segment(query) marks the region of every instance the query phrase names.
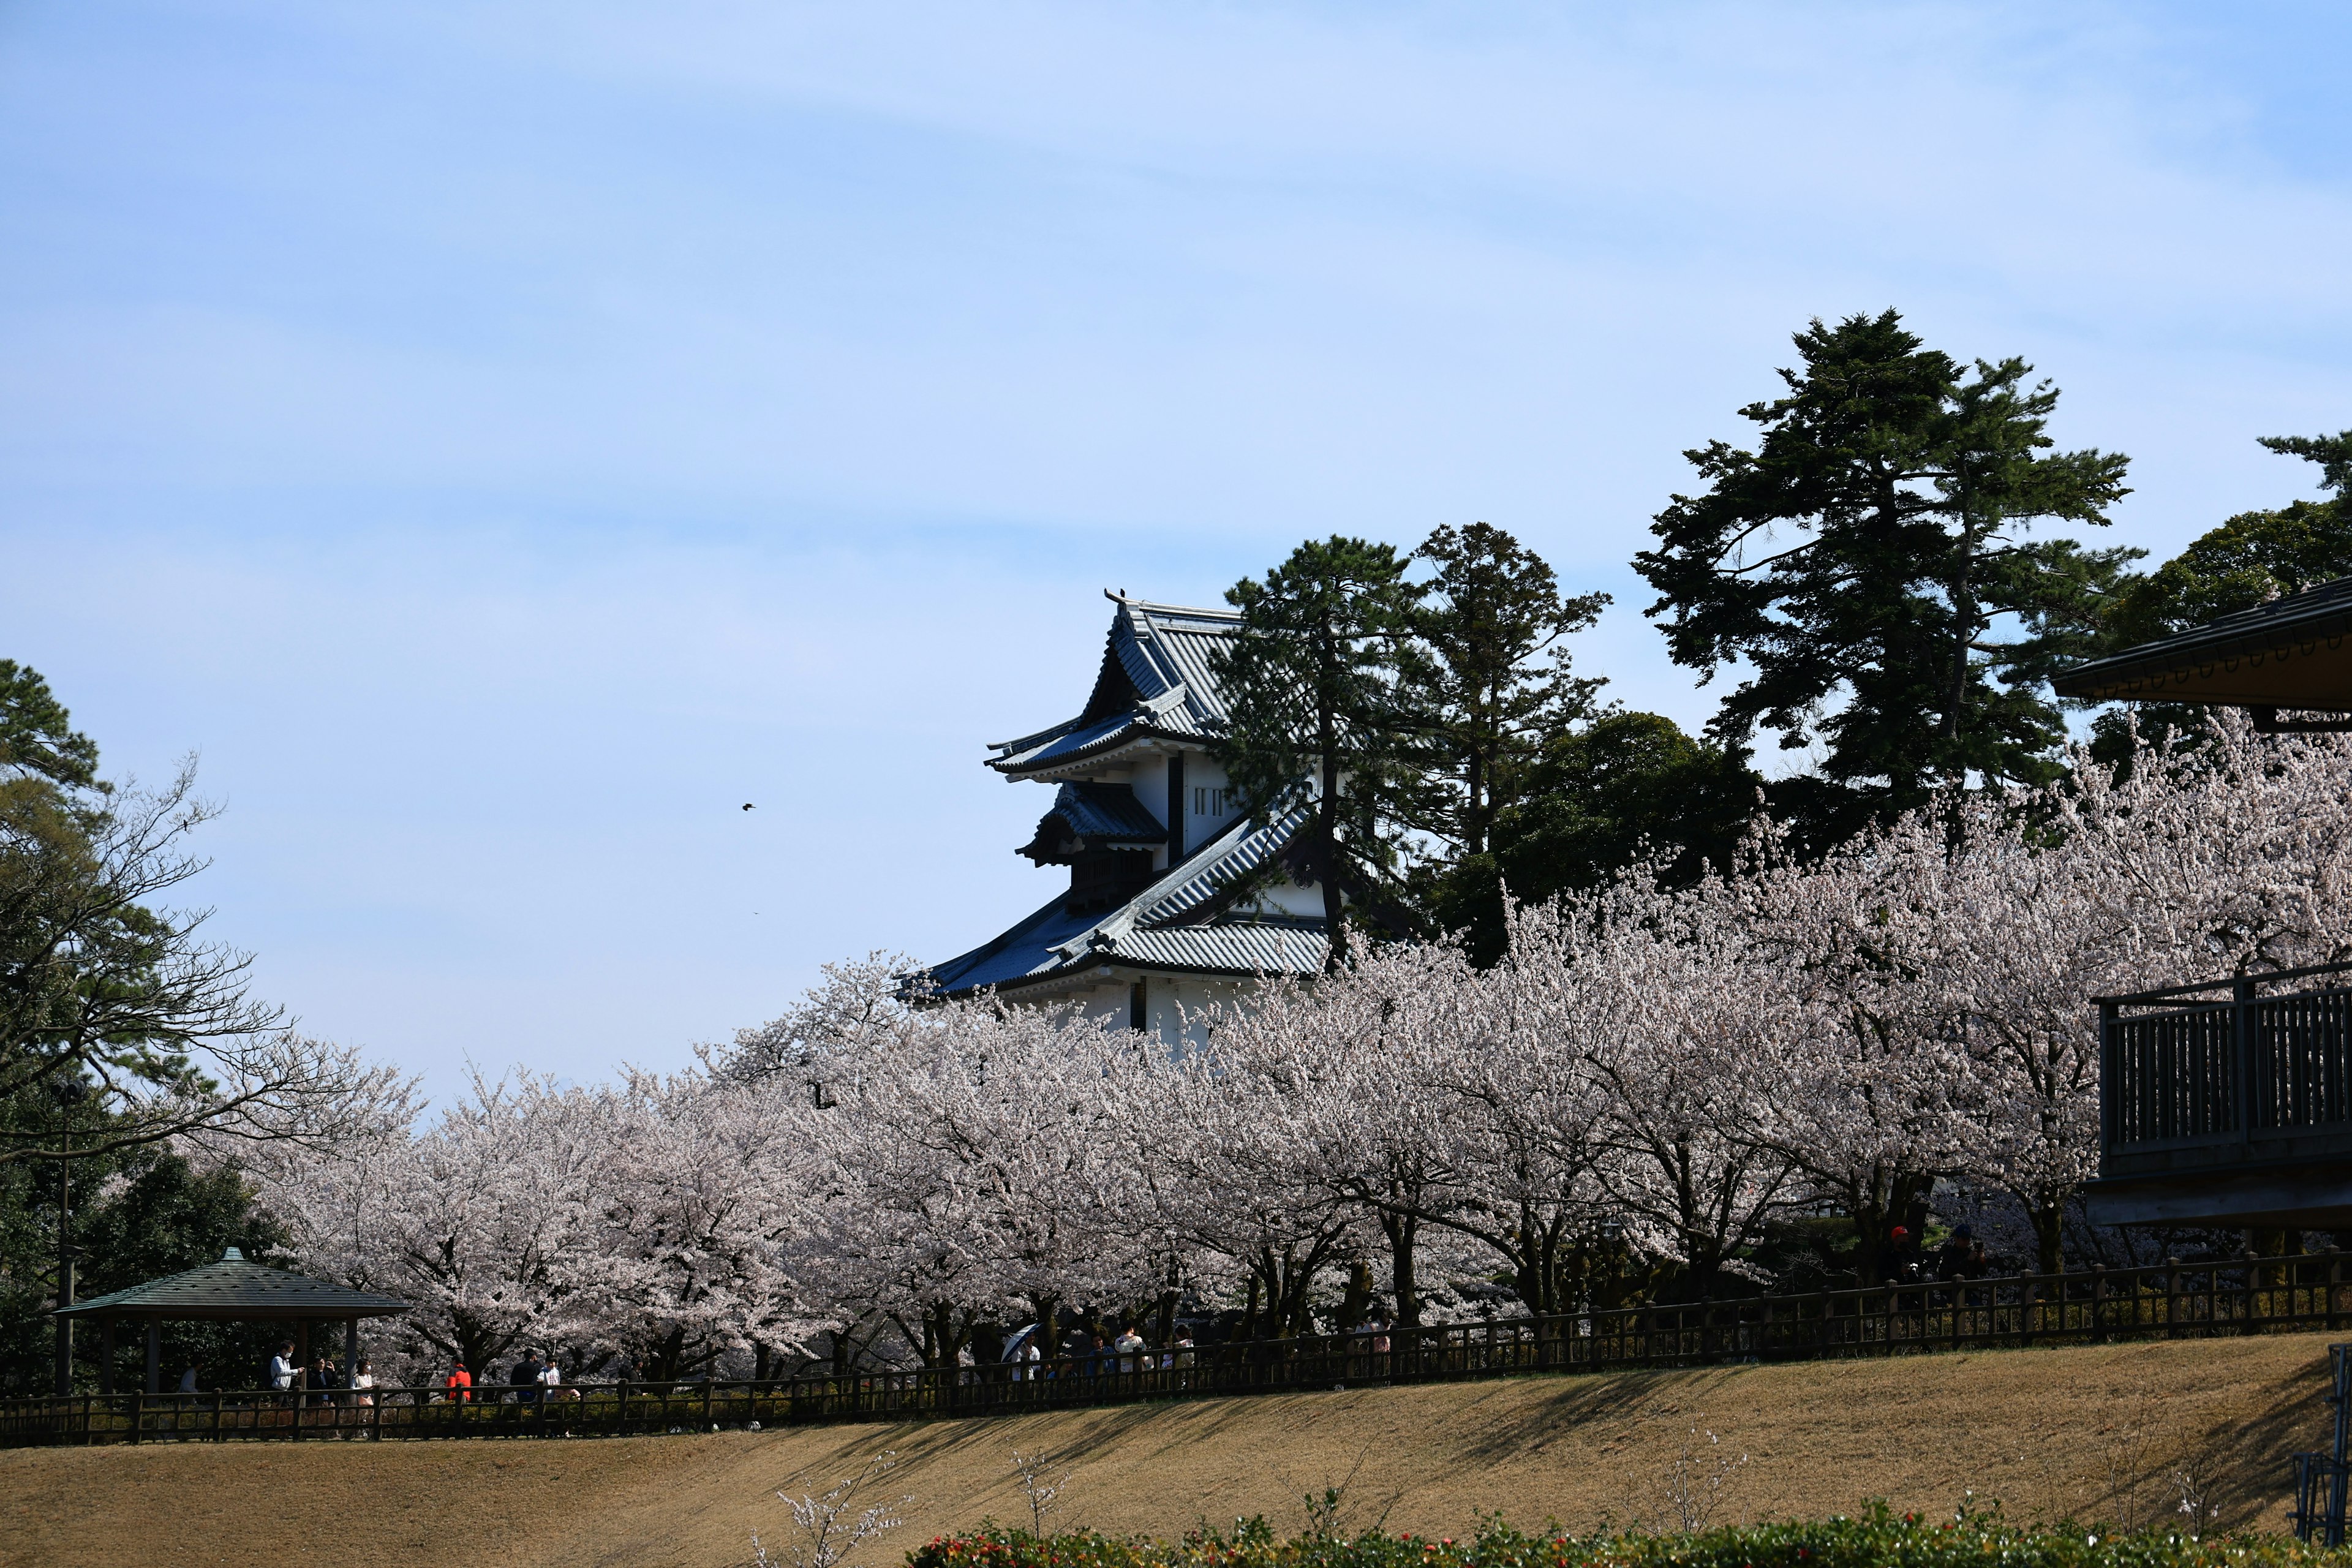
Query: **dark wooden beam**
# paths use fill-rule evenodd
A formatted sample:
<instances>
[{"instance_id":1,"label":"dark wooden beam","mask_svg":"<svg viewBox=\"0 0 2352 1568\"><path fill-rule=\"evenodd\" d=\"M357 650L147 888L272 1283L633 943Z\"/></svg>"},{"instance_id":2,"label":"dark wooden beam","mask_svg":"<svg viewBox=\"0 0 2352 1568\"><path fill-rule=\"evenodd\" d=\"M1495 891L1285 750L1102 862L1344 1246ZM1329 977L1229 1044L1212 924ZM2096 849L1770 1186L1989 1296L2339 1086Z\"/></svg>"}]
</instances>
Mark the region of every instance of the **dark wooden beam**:
<instances>
[{"instance_id":1,"label":"dark wooden beam","mask_svg":"<svg viewBox=\"0 0 2352 1568\"><path fill-rule=\"evenodd\" d=\"M1170 755L1168 764L1168 803L1169 865L1173 868L1185 855L1184 810L1184 775L1183 754L1178 751Z\"/></svg>"}]
</instances>

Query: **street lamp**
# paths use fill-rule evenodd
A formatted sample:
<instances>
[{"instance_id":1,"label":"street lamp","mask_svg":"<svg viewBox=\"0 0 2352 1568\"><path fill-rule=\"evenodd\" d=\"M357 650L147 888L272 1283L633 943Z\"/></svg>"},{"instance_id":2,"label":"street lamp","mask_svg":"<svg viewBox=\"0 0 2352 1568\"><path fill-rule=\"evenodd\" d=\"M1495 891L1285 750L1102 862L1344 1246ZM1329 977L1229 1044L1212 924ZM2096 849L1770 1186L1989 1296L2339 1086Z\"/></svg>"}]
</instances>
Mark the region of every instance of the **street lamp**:
<instances>
[{"instance_id":1,"label":"street lamp","mask_svg":"<svg viewBox=\"0 0 2352 1568\"><path fill-rule=\"evenodd\" d=\"M71 1242L70 1175L70 1142L72 1113L89 1092L88 1084L78 1072L58 1077L52 1087L59 1106L60 1135L58 1166L58 1307L61 1310L74 1305L76 1296L75 1255ZM56 1318L55 1386L59 1398L72 1394L73 1319L61 1313Z\"/></svg>"}]
</instances>

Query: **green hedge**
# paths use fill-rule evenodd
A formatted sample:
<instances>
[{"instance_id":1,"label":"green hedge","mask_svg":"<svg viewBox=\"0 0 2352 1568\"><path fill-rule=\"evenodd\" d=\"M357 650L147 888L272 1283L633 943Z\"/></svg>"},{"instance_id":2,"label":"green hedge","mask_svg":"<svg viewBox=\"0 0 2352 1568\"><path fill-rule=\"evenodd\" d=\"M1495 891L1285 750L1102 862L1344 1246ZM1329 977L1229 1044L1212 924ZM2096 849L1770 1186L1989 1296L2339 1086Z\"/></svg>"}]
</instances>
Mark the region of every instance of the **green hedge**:
<instances>
[{"instance_id":1,"label":"green hedge","mask_svg":"<svg viewBox=\"0 0 2352 1568\"><path fill-rule=\"evenodd\" d=\"M2305 1563L2352 1568L2352 1550L2331 1552L2281 1537L2240 1535L2198 1537L2169 1530L2116 1534L2096 1526L2019 1529L1988 1514L1927 1519L1876 1508L1861 1517L1718 1529L1694 1534L1528 1534L1492 1521L1471 1538L1433 1540L1407 1534L1308 1535L1278 1541L1261 1519L1243 1522L1229 1535L1202 1529L1176 1542L1084 1532L1045 1537L986 1525L970 1533L939 1538L908 1554L909 1568L2298 1568Z\"/></svg>"}]
</instances>

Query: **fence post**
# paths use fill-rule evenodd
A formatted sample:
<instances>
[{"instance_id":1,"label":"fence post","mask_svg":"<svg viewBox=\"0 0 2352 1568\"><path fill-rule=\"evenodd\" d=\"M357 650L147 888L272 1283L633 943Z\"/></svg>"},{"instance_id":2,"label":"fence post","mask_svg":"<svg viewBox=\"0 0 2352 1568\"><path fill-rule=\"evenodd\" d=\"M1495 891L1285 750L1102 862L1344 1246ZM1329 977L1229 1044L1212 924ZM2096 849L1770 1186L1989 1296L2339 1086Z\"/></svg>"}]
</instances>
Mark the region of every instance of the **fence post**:
<instances>
[{"instance_id":1,"label":"fence post","mask_svg":"<svg viewBox=\"0 0 2352 1568\"><path fill-rule=\"evenodd\" d=\"M2099 1002L2098 1006L2098 1131L2102 1152L2124 1141L2124 1097L2120 1092L2124 1081L2115 1068L2116 1047L2115 1041L2115 1021L2122 1009L2110 1002Z\"/></svg>"},{"instance_id":2,"label":"fence post","mask_svg":"<svg viewBox=\"0 0 2352 1568\"><path fill-rule=\"evenodd\" d=\"M2238 1081L2234 1110L2241 1142L2250 1142L2256 1125L2258 1107L2262 1101L2255 1023L2254 981L2242 976L2232 981L2232 1024Z\"/></svg>"}]
</instances>

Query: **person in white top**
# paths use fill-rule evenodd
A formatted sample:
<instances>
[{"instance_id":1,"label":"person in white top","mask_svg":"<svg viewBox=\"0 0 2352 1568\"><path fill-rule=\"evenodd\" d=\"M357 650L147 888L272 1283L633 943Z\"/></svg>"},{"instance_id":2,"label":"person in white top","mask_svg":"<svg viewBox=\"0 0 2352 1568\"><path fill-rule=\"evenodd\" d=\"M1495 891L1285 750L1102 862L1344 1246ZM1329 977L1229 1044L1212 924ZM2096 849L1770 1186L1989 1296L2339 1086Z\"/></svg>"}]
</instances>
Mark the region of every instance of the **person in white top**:
<instances>
[{"instance_id":1,"label":"person in white top","mask_svg":"<svg viewBox=\"0 0 2352 1568\"><path fill-rule=\"evenodd\" d=\"M289 1358L294 1347L289 1341L280 1344L270 1361L268 1373L273 1389L284 1392L291 1388L297 1373Z\"/></svg>"},{"instance_id":2,"label":"person in white top","mask_svg":"<svg viewBox=\"0 0 2352 1568\"><path fill-rule=\"evenodd\" d=\"M350 1386L354 1390L353 1404L363 1406L371 1406L375 1403L372 1390L376 1386L376 1380L373 1374L371 1362L362 1361L352 1377Z\"/></svg>"},{"instance_id":3,"label":"person in white top","mask_svg":"<svg viewBox=\"0 0 2352 1568\"><path fill-rule=\"evenodd\" d=\"M1133 1373L1142 1365L1138 1354L1145 1348L1145 1342L1133 1324L1124 1325L1112 1348L1118 1353L1118 1370L1124 1373Z\"/></svg>"},{"instance_id":4,"label":"person in white top","mask_svg":"<svg viewBox=\"0 0 2352 1568\"><path fill-rule=\"evenodd\" d=\"M551 1351L541 1373L541 1381L549 1392L541 1397L550 1401L563 1397L561 1373L554 1355Z\"/></svg>"}]
</instances>

